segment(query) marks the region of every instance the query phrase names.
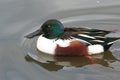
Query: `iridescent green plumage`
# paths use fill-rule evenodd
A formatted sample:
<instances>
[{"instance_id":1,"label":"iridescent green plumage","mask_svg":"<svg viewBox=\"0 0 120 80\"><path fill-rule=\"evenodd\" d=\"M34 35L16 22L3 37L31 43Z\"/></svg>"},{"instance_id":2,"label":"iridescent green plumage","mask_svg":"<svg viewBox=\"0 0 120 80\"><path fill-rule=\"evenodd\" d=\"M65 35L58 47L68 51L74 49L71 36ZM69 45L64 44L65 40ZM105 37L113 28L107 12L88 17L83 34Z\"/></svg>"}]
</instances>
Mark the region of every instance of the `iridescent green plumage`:
<instances>
[{"instance_id":1,"label":"iridescent green plumage","mask_svg":"<svg viewBox=\"0 0 120 80\"><path fill-rule=\"evenodd\" d=\"M52 39L56 38L64 32L64 27L62 23L54 19L53 20L49 20L45 22L42 26L43 27L41 27L45 37L50 38L48 39Z\"/></svg>"}]
</instances>

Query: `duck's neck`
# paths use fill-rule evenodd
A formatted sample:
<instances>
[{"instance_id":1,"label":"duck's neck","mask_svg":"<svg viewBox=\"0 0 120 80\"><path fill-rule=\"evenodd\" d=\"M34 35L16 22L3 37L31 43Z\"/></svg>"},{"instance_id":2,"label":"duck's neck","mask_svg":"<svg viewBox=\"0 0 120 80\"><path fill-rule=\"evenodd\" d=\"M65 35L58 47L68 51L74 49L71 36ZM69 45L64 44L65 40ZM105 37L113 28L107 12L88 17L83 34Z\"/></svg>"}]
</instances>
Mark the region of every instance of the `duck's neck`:
<instances>
[{"instance_id":1,"label":"duck's neck","mask_svg":"<svg viewBox=\"0 0 120 80\"><path fill-rule=\"evenodd\" d=\"M54 39L60 36L63 32L63 31L56 30L54 31L53 31L45 35L44 36L49 39Z\"/></svg>"}]
</instances>

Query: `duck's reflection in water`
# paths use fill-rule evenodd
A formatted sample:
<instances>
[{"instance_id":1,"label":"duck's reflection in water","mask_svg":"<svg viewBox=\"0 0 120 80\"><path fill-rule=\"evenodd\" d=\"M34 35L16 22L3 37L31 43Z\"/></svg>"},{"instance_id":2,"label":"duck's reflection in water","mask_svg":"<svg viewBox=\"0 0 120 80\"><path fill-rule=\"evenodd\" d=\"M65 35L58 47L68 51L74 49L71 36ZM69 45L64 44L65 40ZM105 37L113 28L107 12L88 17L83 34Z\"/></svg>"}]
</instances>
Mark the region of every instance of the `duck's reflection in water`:
<instances>
[{"instance_id":1,"label":"duck's reflection in water","mask_svg":"<svg viewBox=\"0 0 120 80\"><path fill-rule=\"evenodd\" d=\"M38 56L37 59L34 60L32 57L33 56L26 55L25 57L26 61L31 62L33 62L37 64L50 71L56 71L61 69L66 66L67 67L82 67L86 65L93 64L91 61L92 60L87 57L81 56L77 57L79 56L75 57L77 56L53 56L41 53L38 55L36 56ZM97 55L90 56L93 58L91 59L95 61L94 64L98 64L108 67L110 67L109 64L110 63L117 61L119 61L119 60L115 58L112 54L112 52L108 51L105 52L101 54Z\"/></svg>"}]
</instances>

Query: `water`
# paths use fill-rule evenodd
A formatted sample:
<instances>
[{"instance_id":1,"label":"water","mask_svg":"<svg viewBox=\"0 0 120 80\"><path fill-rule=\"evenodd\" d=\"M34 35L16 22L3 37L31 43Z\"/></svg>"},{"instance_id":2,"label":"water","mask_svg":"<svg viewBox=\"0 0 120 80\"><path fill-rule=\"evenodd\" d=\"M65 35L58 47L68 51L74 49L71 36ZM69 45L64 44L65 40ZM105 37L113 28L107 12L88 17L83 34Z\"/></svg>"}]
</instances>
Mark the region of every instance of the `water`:
<instances>
[{"instance_id":1,"label":"water","mask_svg":"<svg viewBox=\"0 0 120 80\"><path fill-rule=\"evenodd\" d=\"M30 33L39 28L42 23L47 20L51 18L55 18L59 20L67 27L86 27L102 29L117 29L117 33L112 33L106 36L119 36L120 34L120 1L116 0L83 0L73 0L75 1L70 0L62 1L64 0L57 1L59 0L53 0L49 1L45 0L31 0L27 1L23 0L0 0L0 45L0 76L0 80L119 80L120 76L120 45L120 41L116 42L110 49L110 51L106 52L105 51L105 55L101 54L101 55L94 56L95 58L98 62L97 64L91 64L89 60L83 57L84 58L78 57L68 57L68 59L64 58L48 56L43 54L39 55L41 57L38 62L34 60L26 54L30 53L37 54L38 51L35 48L35 42L37 38L37 37L31 40L28 40L24 38L25 35Z\"/></svg>"}]
</instances>

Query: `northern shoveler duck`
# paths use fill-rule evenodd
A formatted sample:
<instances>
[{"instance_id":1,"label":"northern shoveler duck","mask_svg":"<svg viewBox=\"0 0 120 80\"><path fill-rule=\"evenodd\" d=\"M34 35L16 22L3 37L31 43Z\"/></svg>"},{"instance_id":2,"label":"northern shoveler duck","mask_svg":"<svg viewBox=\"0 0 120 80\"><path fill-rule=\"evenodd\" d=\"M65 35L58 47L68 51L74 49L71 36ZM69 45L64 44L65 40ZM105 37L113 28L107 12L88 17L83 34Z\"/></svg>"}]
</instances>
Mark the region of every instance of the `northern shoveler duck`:
<instances>
[{"instance_id":1,"label":"northern shoveler duck","mask_svg":"<svg viewBox=\"0 0 120 80\"><path fill-rule=\"evenodd\" d=\"M111 45L119 39L120 39L120 38L105 37L105 35L109 33L114 32L114 29L113 31L101 30L97 29L83 28L64 28L64 25L59 21L55 19L50 19L52 20L47 20L41 27L41 28L34 32L26 36L28 39L32 38L36 36L40 36L39 37L37 41L37 49L42 52L53 55L71 56L90 55L97 54L99 54L109 49Z\"/></svg>"}]
</instances>

